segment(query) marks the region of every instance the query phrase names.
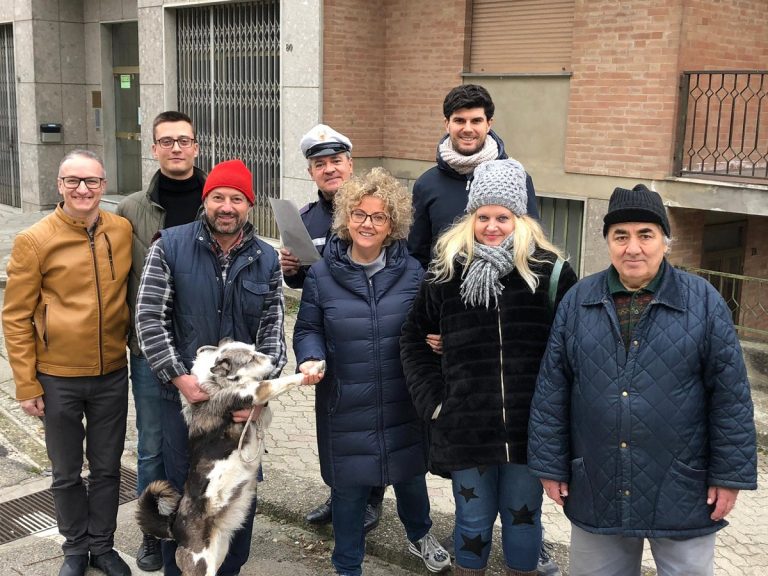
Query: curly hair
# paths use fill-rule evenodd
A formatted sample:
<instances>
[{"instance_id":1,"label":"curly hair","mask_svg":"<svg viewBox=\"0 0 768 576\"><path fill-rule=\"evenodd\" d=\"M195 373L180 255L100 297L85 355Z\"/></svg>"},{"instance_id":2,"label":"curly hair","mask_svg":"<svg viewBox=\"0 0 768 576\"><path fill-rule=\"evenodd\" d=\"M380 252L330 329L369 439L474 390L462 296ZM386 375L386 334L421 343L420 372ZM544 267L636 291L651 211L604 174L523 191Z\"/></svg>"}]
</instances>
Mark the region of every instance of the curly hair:
<instances>
[{"instance_id":1,"label":"curly hair","mask_svg":"<svg viewBox=\"0 0 768 576\"><path fill-rule=\"evenodd\" d=\"M412 198L406 187L382 167L375 167L361 177L355 176L341 186L334 197L334 210L333 229L344 241L351 241L348 227L348 223L351 211L361 204L364 197L369 196L379 199L383 203L386 212L390 218L391 230L383 245L387 246L395 240L407 238L413 219Z\"/></svg>"}]
</instances>

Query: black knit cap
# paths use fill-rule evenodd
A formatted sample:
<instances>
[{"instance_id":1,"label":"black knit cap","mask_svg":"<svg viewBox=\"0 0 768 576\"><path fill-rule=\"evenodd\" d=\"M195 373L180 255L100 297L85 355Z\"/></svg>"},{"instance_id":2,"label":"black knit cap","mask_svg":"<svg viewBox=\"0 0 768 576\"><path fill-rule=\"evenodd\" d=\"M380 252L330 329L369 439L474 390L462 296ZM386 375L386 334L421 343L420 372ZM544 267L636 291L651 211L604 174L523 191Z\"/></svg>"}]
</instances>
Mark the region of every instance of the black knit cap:
<instances>
[{"instance_id":1,"label":"black knit cap","mask_svg":"<svg viewBox=\"0 0 768 576\"><path fill-rule=\"evenodd\" d=\"M607 236L609 225L626 222L649 222L659 224L667 237L671 237L669 221L660 195L656 192L649 190L644 184L638 184L631 190L616 187L610 198L608 212L604 217L603 236Z\"/></svg>"}]
</instances>

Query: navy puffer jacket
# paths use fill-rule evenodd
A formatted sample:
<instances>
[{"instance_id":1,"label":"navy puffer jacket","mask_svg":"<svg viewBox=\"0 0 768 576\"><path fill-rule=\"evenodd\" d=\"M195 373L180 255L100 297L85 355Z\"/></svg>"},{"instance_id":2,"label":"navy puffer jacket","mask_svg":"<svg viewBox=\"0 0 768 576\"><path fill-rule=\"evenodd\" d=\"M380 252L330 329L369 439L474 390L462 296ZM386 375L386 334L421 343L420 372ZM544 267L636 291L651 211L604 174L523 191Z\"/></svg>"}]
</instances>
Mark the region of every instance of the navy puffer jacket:
<instances>
[{"instance_id":1,"label":"navy puffer jacket","mask_svg":"<svg viewBox=\"0 0 768 576\"><path fill-rule=\"evenodd\" d=\"M335 236L327 244L322 260L311 266L304 285L301 305L294 331L294 348L298 365L309 359L327 360L325 377L316 387L316 424L322 477L329 486L381 486L400 482L426 472L424 432L406 387L400 360L399 345L400 331L411 303L419 288L423 273L420 264L408 255L405 241L398 241L386 248L386 266L369 280L363 269L348 258L346 242Z\"/></svg>"},{"instance_id":2,"label":"navy puffer jacket","mask_svg":"<svg viewBox=\"0 0 768 576\"><path fill-rule=\"evenodd\" d=\"M706 504L708 486L747 489L756 489L756 446L753 408L741 349L725 302L707 281L666 264L659 289L633 331L628 353L621 337L613 299L608 288L605 271L581 280L564 298L558 310L531 408L528 465L535 476L570 483L564 512L573 523L589 532L634 537L694 537L714 532L728 523L710 520L711 507Z\"/></svg>"}]
</instances>

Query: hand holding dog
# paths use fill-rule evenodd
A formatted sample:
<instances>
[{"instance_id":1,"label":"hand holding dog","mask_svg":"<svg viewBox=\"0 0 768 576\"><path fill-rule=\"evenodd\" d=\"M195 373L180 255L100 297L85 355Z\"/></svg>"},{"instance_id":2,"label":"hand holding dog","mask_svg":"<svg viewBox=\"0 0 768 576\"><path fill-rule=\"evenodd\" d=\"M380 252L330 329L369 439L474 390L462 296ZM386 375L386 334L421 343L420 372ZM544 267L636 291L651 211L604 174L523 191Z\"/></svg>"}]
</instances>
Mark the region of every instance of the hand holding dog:
<instances>
[{"instance_id":1,"label":"hand holding dog","mask_svg":"<svg viewBox=\"0 0 768 576\"><path fill-rule=\"evenodd\" d=\"M231 413L233 422L239 423L246 422L250 415L252 408L244 408ZM254 414L252 420L254 421L258 420L259 417L264 406L263 405L259 405L253 407Z\"/></svg>"},{"instance_id":2,"label":"hand holding dog","mask_svg":"<svg viewBox=\"0 0 768 576\"><path fill-rule=\"evenodd\" d=\"M302 385L316 385L324 376L325 362L317 360L309 360L304 362L299 366L299 370L304 376L304 380L302 381Z\"/></svg>"},{"instance_id":3,"label":"hand holding dog","mask_svg":"<svg viewBox=\"0 0 768 576\"><path fill-rule=\"evenodd\" d=\"M209 395L203 390L199 386L198 378L193 375L189 374L187 375L181 375L174 378L171 381L181 394L186 398L188 402L192 404L204 401L209 399Z\"/></svg>"}]
</instances>

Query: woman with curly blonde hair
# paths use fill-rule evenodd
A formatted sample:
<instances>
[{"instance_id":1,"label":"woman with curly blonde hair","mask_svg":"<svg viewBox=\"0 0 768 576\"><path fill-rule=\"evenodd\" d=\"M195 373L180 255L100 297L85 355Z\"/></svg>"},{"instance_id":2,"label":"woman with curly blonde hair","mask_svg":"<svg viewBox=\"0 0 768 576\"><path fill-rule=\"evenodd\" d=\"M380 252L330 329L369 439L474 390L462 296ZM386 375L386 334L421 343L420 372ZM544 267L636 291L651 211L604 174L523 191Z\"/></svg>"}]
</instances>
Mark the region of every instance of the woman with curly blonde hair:
<instances>
[{"instance_id":1,"label":"woman with curly blonde hair","mask_svg":"<svg viewBox=\"0 0 768 576\"><path fill-rule=\"evenodd\" d=\"M365 549L364 518L367 499L371 487L392 485L397 499L397 512L406 530L409 551L422 559L432 573L449 568L451 558L430 533L431 523L425 476L426 468L423 426L416 412L407 389L400 361L399 336L409 307L419 289L423 274L420 264L408 254L405 240L413 217L410 193L382 168L375 168L363 177L354 177L340 188L334 199L334 232L323 253L323 259L309 267L294 333L294 348L300 372L310 374L318 361L326 361L326 373L316 387L316 425L322 477L332 489L332 518L335 540L332 562L337 574L360 576Z\"/></svg>"},{"instance_id":2,"label":"woman with curly blonde hair","mask_svg":"<svg viewBox=\"0 0 768 576\"><path fill-rule=\"evenodd\" d=\"M547 240L539 224L527 215L526 172L518 162L510 159L486 162L475 169L466 209L467 215L447 231L436 243L436 256L402 330L401 357L406 378L417 412L431 427L429 454L430 472L451 477L456 505L455 576L480 576L485 574L496 517L502 518L502 544L508 576L535 576L542 537L541 521L542 485L526 468L529 411L556 304L577 279L566 261L558 280L553 270L562 253ZM432 352L429 334L441 335L442 357Z\"/></svg>"}]
</instances>

